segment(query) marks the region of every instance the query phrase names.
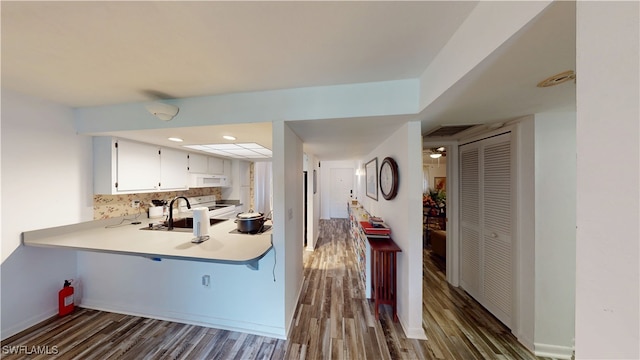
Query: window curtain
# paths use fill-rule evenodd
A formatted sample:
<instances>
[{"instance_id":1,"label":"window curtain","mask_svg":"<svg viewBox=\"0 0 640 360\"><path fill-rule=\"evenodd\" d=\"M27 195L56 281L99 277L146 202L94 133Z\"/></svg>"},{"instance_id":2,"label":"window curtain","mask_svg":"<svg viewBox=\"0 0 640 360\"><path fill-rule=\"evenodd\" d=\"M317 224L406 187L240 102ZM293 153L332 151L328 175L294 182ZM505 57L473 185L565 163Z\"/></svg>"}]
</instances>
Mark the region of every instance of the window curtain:
<instances>
[{"instance_id":1,"label":"window curtain","mask_svg":"<svg viewBox=\"0 0 640 360\"><path fill-rule=\"evenodd\" d=\"M254 167L254 203L256 212L264 213L266 215L272 211L272 162L255 162Z\"/></svg>"},{"instance_id":2,"label":"window curtain","mask_svg":"<svg viewBox=\"0 0 640 360\"><path fill-rule=\"evenodd\" d=\"M423 187L423 194L425 194L428 192L429 188L429 180L430 176L429 167L423 165L423 171L422 175L423 175L422 181Z\"/></svg>"}]
</instances>

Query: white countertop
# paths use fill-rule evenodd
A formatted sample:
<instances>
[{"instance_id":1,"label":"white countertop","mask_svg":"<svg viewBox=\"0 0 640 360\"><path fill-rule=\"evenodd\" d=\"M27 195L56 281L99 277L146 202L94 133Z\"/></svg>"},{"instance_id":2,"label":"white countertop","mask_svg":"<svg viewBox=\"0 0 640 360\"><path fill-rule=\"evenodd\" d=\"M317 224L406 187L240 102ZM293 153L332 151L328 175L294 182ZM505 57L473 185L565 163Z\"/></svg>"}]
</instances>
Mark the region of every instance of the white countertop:
<instances>
[{"instance_id":1,"label":"white countertop","mask_svg":"<svg viewBox=\"0 0 640 360\"><path fill-rule=\"evenodd\" d=\"M239 264L246 264L257 269L257 262L272 248L271 229L261 234L230 234L237 227L233 219L210 226L209 231L210 239L200 243L191 243L194 236L192 232L139 230L147 226L153 219L141 219L141 224L131 225L132 220L124 220L120 217L115 219L99 220L39 230L23 232L23 243L28 246L63 248L143 256L153 258L165 258ZM108 227L117 225L122 222L122 226ZM272 224L269 220L265 224Z\"/></svg>"}]
</instances>

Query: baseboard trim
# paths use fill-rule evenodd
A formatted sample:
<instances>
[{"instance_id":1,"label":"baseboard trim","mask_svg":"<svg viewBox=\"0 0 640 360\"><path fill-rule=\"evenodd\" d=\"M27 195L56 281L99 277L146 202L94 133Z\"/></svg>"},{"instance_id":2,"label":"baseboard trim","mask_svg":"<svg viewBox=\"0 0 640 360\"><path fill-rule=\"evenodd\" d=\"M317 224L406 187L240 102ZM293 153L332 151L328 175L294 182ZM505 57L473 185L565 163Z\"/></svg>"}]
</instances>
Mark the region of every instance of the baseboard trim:
<instances>
[{"instance_id":1,"label":"baseboard trim","mask_svg":"<svg viewBox=\"0 0 640 360\"><path fill-rule=\"evenodd\" d=\"M202 315L175 312L163 310L150 311L147 309L126 308L111 304L106 304L99 301L94 301L83 298L82 307L97 310L148 318L206 327L238 332L281 339L286 340L285 333L285 329L258 324L211 317ZM157 314L162 313L162 315Z\"/></svg>"},{"instance_id":2,"label":"baseboard trim","mask_svg":"<svg viewBox=\"0 0 640 360\"><path fill-rule=\"evenodd\" d=\"M410 339L424 340L428 340L425 332L423 328L422 327L418 328L409 328L405 327L404 323L400 317L398 317L398 319L406 337Z\"/></svg>"},{"instance_id":3,"label":"baseboard trim","mask_svg":"<svg viewBox=\"0 0 640 360\"><path fill-rule=\"evenodd\" d=\"M0 336L3 341L8 338L17 334L27 329L44 321L49 319L57 314L58 312L57 308L56 308L28 318L16 324L6 327L3 324Z\"/></svg>"},{"instance_id":4,"label":"baseboard trim","mask_svg":"<svg viewBox=\"0 0 640 360\"><path fill-rule=\"evenodd\" d=\"M292 325L295 318L296 311L297 309L297 305L296 305L293 311L290 315L288 320L287 320L285 332L286 336L285 335L285 340L289 339L290 337L290 333L292 329ZM304 276L302 280L303 281L301 281L295 303L299 305L300 299L304 285Z\"/></svg>"},{"instance_id":5,"label":"baseboard trim","mask_svg":"<svg viewBox=\"0 0 640 360\"><path fill-rule=\"evenodd\" d=\"M559 359L572 359L574 348L565 346L561 346L546 344L534 343L535 350L534 353L536 356L543 357L547 357Z\"/></svg>"},{"instance_id":6,"label":"baseboard trim","mask_svg":"<svg viewBox=\"0 0 640 360\"><path fill-rule=\"evenodd\" d=\"M533 353L535 348L535 345L533 341L527 337L523 335L519 334L514 334L520 343L526 348Z\"/></svg>"}]
</instances>

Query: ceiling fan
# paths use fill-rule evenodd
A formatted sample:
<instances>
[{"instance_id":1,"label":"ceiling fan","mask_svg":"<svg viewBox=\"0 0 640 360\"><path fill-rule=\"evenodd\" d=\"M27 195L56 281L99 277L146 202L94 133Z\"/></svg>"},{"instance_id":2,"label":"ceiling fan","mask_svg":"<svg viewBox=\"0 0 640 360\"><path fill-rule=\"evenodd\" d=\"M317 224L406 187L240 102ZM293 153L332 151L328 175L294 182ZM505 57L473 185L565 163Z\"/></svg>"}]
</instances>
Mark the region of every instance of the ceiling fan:
<instances>
[{"instance_id":1,"label":"ceiling fan","mask_svg":"<svg viewBox=\"0 0 640 360\"><path fill-rule=\"evenodd\" d=\"M433 148L428 149L427 152L428 152L430 157L436 159L446 155L446 148L442 146L441 147Z\"/></svg>"}]
</instances>

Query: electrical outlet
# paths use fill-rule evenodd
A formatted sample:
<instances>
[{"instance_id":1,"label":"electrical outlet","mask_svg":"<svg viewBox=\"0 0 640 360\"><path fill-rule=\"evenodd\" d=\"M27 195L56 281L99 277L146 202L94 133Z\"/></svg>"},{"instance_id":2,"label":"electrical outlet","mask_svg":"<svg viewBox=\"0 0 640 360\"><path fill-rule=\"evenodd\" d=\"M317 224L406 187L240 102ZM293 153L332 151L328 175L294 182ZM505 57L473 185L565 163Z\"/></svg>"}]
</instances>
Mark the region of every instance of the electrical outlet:
<instances>
[{"instance_id":1,"label":"electrical outlet","mask_svg":"<svg viewBox=\"0 0 640 360\"><path fill-rule=\"evenodd\" d=\"M202 278L202 286L206 288L210 288L211 287L210 276L211 275L203 275Z\"/></svg>"},{"instance_id":2,"label":"electrical outlet","mask_svg":"<svg viewBox=\"0 0 640 360\"><path fill-rule=\"evenodd\" d=\"M131 205L132 208L139 208L141 203L140 200L132 200Z\"/></svg>"}]
</instances>

